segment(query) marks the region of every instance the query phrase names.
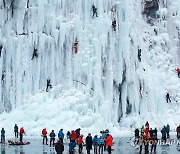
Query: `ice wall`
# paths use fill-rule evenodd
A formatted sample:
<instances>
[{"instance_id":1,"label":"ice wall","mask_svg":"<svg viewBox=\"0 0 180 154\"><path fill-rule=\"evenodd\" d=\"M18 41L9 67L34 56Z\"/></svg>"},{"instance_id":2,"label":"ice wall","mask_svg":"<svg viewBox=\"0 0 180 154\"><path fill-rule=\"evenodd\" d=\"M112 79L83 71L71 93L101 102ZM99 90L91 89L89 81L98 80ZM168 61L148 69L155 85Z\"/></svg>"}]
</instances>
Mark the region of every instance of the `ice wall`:
<instances>
[{"instance_id":1,"label":"ice wall","mask_svg":"<svg viewBox=\"0 0 180 154\"><path fill-rule=\"evenodd\" d=\"M31 105L32 100L28 99L32 96L40 96L45 95L40 101L47 101L51 103L59 97L66 99L67 95L63 92L63 88L57 88L63 86L65 91L70 91L74 89L83 93L86 98L85 100L83 96L83 107L78 110L83 111L91 110L92 113L97 113L107 122L111 122L116 126L124 126L133 127L136 125L141 125L143 121L149 120L156 126L160 120L163 125L164 119L171 119L179 113L179 86L177 75L174 70L179 64L178 56L179 44L179 9L178 0L160 0L160 8L158 12L158 18L150 19L142 14L144 2L139 0L75 0L4 0L0 2L0 45L2 46L0 62L1 83L0 84L0 112L4 111L12 113L13 110L19 109L23 106ZM47 78L51 79L53 87L49 94L45 92ZM98 17L92 17L92 6L93 2L98 9ZM76 38L79 40L78 53L74 52L73 45ZM165 98L166 92L170 92L172 102L167 104ZM117 28L115 33L112 28L112 21L114 17L117 21ZM34 46L37 49L38 57L31 60ZM142 52L141 61L138 60L138 48L141 48ZM68 108L62 112L69 112L72 108ZM33 114L31 110L26 110L29 115ZM81 115L86 116L86 111ZM141 118L138 123L136 118ZM79 102L74 100L75 104ZM58 111L61 112L61 106ZM177 123L177 120L171 123Z\"/></svg>"}]
</instances>

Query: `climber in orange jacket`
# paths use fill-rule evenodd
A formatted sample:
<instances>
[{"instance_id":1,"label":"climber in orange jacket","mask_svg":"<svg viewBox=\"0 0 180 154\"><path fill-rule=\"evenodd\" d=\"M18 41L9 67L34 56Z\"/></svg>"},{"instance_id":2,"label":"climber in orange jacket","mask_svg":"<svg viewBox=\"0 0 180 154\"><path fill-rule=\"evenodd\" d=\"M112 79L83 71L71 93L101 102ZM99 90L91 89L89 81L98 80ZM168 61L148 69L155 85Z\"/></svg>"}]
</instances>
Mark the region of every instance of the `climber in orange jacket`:
<instances>
[{"instance_id":1,"label":"climber in orange jacket","mask_svg":"<svg viewBox=\"0 0 180 154\"><path fill-rule=\"evenodd\" d=\"M108 153L109 154L111 154L111 148L113 145L112 139L113 141L113 139L111 135L109 134L107 134L107 138L105 139L106 145L108 148L107 147Z\"/></svg>"}]
</instances>

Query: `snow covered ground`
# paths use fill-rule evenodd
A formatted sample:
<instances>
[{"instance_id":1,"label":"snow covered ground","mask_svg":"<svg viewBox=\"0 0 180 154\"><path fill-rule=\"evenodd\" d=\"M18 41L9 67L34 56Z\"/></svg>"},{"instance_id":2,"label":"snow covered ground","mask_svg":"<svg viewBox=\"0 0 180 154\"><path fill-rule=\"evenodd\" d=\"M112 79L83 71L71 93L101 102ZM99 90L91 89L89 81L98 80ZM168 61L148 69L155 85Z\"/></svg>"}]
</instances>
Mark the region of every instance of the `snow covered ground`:
<instances>
[{"instance_id":1,"label":"snow covered ground","mask_svg":"<svg viewBox=\"0 0 180 154\"><path fill-rule=\"evenodd\" d=\"M6 153L17 154L42 154L55 154L55 149L51 147L50 149L49 145L42 145L42 139L35 139L37 138L31 139L25 138L26 141L30 141L30 145L18 146L3 145L3 144L0 145L0 149L2 154ZM139 153L139 149L133 147L130 142L130 138L114 138L114 143L112 154L137 154ZM178 145L175 143L169 146L159 145L157 147L157 154L176 154L180 153L180 145ZM64 144L65 149L64 153L67 154L68 148L67 144ZM84 146L83 151L83 153L86 153L86 150ZM77 154L78 148L78 147L75 148ZM103 153L106 154L107 154L107 151Z\"/></svg>"},{"instance_id":2,"label":"snow covered ground","mask_svg":"<svg viewBox=\"0 0 180 154\"><path fill-rule=\"evenodd\" d=\"M13 125L17 123L19 127L23 126L28 136L36 136L40 135L42 128L46 127L49 130L53 129L57 132L61 127L66 131L81 127L84 133L91 132L96 133L103 129L109 128L111 132L117 135L122 131L132 131L135 127L139 127L147 121L150 122L151 127L156 127L160 130L164 124L169 123L173 131L180 123L180 83L174 68L180 67L179 55L180 43L180 9L179 0L159 0L160 4L160 8L158 12L158 18L151 20L142 15L144 2L140 0L102 0L94 1L90 0L86 1L78 0L74 1L70 0L56 0L52 1L46 0L16 0L12 1L0 1L0 46L2 46L0 62L0 73L1 77L0 88L0 127L5 127L7 135L12 136ZM53 88L49 92L45 92L47 78L51 79ZM93 2L98 9L98 17L92 18L92 6ZM74 54L73 44L76 38L79 40L78 53ZM114 32L111 25L114 17L117 21L117 30ZM37 48L38 58L31 59L34 47ZM141 62L138 61L138 46L142 51ZM170 94L171 102L166 103L166 91Z\"/></svg>"}]
</instances>

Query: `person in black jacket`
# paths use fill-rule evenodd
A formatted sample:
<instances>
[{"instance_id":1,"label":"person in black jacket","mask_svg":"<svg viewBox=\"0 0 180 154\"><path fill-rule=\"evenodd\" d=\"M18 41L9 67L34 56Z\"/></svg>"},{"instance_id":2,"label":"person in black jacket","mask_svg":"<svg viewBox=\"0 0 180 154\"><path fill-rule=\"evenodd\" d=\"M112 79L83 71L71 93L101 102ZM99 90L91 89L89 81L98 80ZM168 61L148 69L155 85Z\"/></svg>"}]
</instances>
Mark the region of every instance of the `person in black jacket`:
<instances>
[{"instance_id":1,"label":"person in black jacket","mask_svg":"<svg viewBox=\"0 0 180 154\"><path fill-rule=\"evenodd\" d=\"M90 132L86 138L86 146L87 154L90 154L90 150L92 149L92 145L93 143L91 134Z\"/></svg>"},{"instance_id":2,"label":"person in black jacket","mask_svg":"<svg viewBox=\"0 0 180 154\"><path fill-rule=\"evenodd\" d=\"M14 129L15 134L15 138L18 138L18 128L17 124L15 124Z\"/></svg>"},{"instance_id":3,"label":"person in black jacket","mask_svg":"<svg viewBox=\"0 0 180 154\"><path fill-rule=\"evenodd\" d=\"M54 132L54 130L52 130L52 131L49 136L50 136L50 147L52 142L53 142L53 146L54 146L55 136L56 136Z\"/></svg>"},{"instance_id":4,"label":"person in black jacket","mask_svg":"<svg viewBox=\"0 0 180 154\"><path fill-rule=\"evenodd\" d=\"M55 143L55 149L57 153L58 154L63 154L64 149L64 145L63 144L59 139L57 143Z\"/></svg>"}]
</instances>

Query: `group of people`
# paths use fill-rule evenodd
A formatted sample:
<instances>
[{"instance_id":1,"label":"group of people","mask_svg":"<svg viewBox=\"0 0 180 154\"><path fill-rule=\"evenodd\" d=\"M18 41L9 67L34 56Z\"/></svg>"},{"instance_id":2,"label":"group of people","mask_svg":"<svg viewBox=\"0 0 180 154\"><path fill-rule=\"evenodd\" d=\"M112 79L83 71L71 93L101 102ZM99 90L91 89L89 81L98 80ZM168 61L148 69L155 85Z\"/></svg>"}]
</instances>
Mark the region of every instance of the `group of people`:
<instances>
[{"instance_id":1,"label":"group of people","mask_svg":"<svg viewBox=\"0 0 180 154\"><path fill-rule=\"evenodd\" d=\"M151 144L151 152L152 152L156 153L157 141L158 143L157 132L158 132L157 128L155 128L153 129L149 127L149 122L147 121L144 127L144 125L143 125L140 130L137 127L134 132L135 134L135 138L134 143L140 145L140 153L142 153L142 148L144 144L145 153L149 153L149 144ZM162 137L162 142L166 143L168 137L169 139L170 137L169 133L170 131L170 127L168 123L167 125L163 127L161 131ZM180 125L179 125L176 130L177 132L177 139L180 139Z\"/></svg>"},{"instance_id":2,"label":"group of people","mask_svg":"<svg viewBox=\"0 0 180 154\"><path fill-rule=\"evenodd\" d=\"M23 142L23 136L25 133L24 128L22 127L20 128L20 132L18 127L17 124L15 124L14 128L15 138L18 138L19 134L20 136L20 140L18 141ZM5 143L5 130L6 129L2 128L1 133L1 143Z\"/></svg>"},{"instance_id":3,"label":"group of people","mask_svg":"<svg viewBox=\"0 0 180 154\"><path fill-rule=\"evenodd\" d=\"M80 132L81 129L79 128L70 132L69 130L66 135L68 140L69 140L68 147L69 145L69 154L74 154L74 151L77 144L78 148L78 153L81 154L82 154L83 146L86 146L87 153L90 154L90 152L92 149L93 146L94 148L94 152L95 154L100 153L102 154L103 152L103 151L107 150L108 152L108 154L111 154L112 149L111 148L113 145L113 139L111 135L109 134L109 130L106 129L105 131L100 131L101 134L99 138L98 135L95 135L92 139L91 133L88 133L87 137L86 138L84 143L83 139L84 135L83 136ZM65 134L63 133L63 129L60 129L59 133L58 131L58 141L55 143L54 144L56 135L54 132L54 130L53 129L49 135L50 137L50 145L54 146L56 151L58 154L62 154L64 150L64 142ZM44 144L48 145L47 140L47 133L48 135L46 128L42 129L43 143Z\"/></svg>"}]
</instances>

